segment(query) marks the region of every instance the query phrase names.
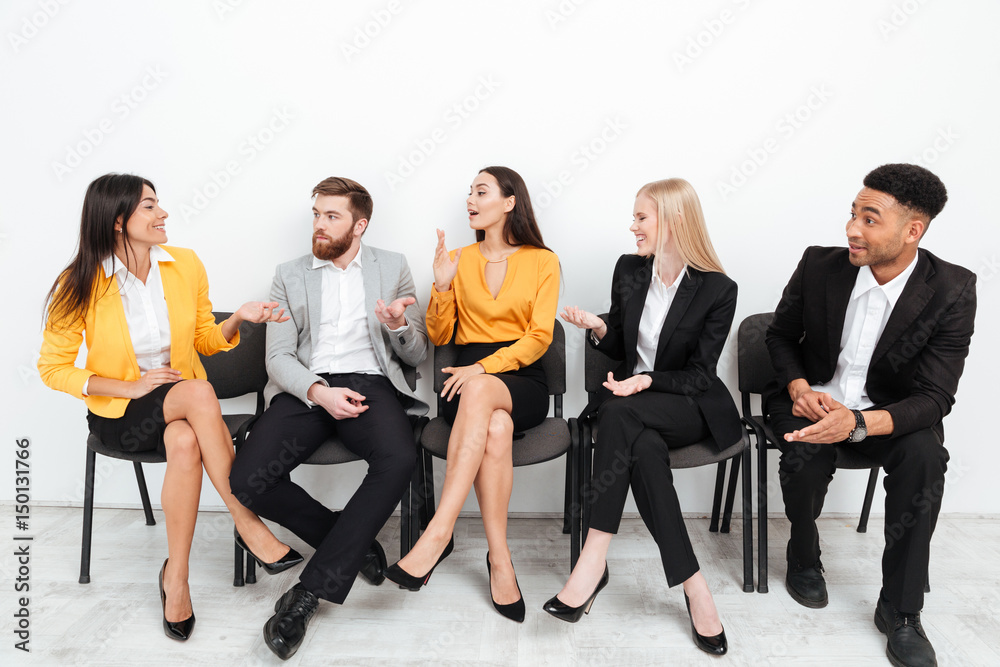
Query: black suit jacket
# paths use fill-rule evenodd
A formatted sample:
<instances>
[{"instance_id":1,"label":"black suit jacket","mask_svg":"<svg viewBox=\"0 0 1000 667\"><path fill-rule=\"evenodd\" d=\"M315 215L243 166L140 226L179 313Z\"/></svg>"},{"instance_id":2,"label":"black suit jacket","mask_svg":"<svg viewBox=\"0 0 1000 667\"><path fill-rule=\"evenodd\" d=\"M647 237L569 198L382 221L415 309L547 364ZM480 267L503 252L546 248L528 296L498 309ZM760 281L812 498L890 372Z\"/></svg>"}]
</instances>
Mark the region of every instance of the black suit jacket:
<instances>
[{"instance_id":1,"label":"black suit jacket","mask_svg":"<svg viewBox=\"0 0 1000 667\"><path fill-rule=\"evenodd\" d=\"M730 393L716 373L716 366L728 336L735 313L738 292L736 283L722 273L697 271L689 268L678 287L660 333L653 371L646 373L653 379L649 391L684 395L700 410L719 449L727 448L742 439L742 427L737 409ZM614 373L619 380L632 376L637 359L638 330L653 271L653 258L624 254L617 263L614 274L607 332L595 347L614 359L624 360ZM604 400L611 396L608 391L600 397Z\"/></svg>"},{"instance_id":2,"label":"black suit jacket","mask_svg":"<svg viewBox=\"0 0 1000 667\"><path fill-rule=\"evenodd\" d=\"M915 269L905 285L873 353L866 380L866 391L875 408L887 410L893 418L894 435L903 435L925 428L934 428L943 439L942 419L950 412L973 332L976 307L975 274L960 266L945 262L920 248ZM783 293L765 337L778 383L771 394L787 390L787 383L803 377L811 384L826 383L833 377L840 352L840 343L847 309L859 269L851 264L847 248L810 247L806 250Z\"/></svg>"}]
</instances>

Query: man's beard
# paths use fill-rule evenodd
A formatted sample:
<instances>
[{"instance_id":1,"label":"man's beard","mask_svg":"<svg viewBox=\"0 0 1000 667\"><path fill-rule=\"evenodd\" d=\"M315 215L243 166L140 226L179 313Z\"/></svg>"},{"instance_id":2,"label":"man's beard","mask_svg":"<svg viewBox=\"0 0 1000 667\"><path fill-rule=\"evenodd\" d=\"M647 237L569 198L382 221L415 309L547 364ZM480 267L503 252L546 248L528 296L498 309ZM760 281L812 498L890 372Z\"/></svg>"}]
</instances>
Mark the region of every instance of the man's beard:
<instances>
[{"instance_id":1,"label":"man's beard","mask_svg":"<svg viewBox=\"0 0 1000 667\"><path fill-rule=\"evenodd\" d=\"M321 260L327 260L332 261L340 257L350 249L353 241L353 229L349 229L343 236L338 239L334 239L323 242L317 240L317 233L313 233L312 246L312 251L315 257Z\"/></svg>"}]
</instances>

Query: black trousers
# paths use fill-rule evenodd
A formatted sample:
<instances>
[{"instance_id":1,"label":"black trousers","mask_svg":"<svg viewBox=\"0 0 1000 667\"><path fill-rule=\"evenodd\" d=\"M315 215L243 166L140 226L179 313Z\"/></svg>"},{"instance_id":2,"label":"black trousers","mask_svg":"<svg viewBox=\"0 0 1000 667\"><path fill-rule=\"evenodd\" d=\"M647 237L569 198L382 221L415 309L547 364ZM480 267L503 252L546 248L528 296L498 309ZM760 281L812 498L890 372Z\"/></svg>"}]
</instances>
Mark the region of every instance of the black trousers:
<instances>
[{"instance_id":1,"label":"black trousers","mask_svg":"<svg viewBox=\"0 0 1000 667\"><path fill-rule=\"evenodd\" d=\"M673 482L669 450L692 444L708 436L707 424L697 408L685 396L647 391L626 397L611 397L599 407L593 474L587 498L591 506L590 527L609 533L617 533L630 486L641 516L659 548L668 585L672 587L683 582L700 569L690 542Z\"/></svg>"},{"instance_id":2,"label":"black trousers","mask_svg":"<svg viewBox=\"0 0 1000 667\"><path fill-rule=\"evenodd\" d=\"M939 434L930 428L901 436L873 436L857 444L820 445L808 443L786 443L783 438L784 434L811 424L809 420L791 415L792 403L785 391L768 401L767 408L772 426L782 452L779 465L779 474L786 514L791 524L791 554L800 563L808 565L819 559L821 553L816 522L821 513L829 484L833 477L836 446L851 447L877 460L885 471L885 547L882 560L883 590L890 603L902 612L915 613L922 609L928 568L930 543L940 509L949 455Z\"/></svg>"},{"instance_id":3,"label":"black trousers","mask_svg":"<svg viewBox=\"0 0 1000 667\"><path fill-rule=\"evenodd\" d=\"M240 502L260 516L281 524L316 549L300 576L301 584L316 596L340 604L346 599L369 548L397 504L411 478L416 458L412 427L395 390L387 378L360 374L322 375L332 387L348 387L364 395L369 409L355 418L336 420L320 406L310 407L288 394L278 394L253 428L245 444L237 454L230 477L231 489ZM328 437L337 434L346 447L369 463L368 471L362 483L342 511L335 513L317 501L290 479L290 473L313 453Z\"/></svg>"}]
</instances>

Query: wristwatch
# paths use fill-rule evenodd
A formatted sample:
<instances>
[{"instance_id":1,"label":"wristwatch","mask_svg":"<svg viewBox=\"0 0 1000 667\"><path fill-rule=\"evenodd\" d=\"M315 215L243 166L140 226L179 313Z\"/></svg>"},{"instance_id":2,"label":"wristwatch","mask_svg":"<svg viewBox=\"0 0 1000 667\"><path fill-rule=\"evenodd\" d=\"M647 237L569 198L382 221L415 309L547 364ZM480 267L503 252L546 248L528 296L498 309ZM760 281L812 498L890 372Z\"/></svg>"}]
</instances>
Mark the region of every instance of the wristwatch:
<instances>
[{"instance_id":1,"label":"wristwatch","mask_svg":"<svg viewBox=\"0 0 1000 667\"><path fill-rule=\"evenodd\" d=\"M861 442L867 437L868 433L863 414L860 410L852 410L856 420L856 426L850 433L847 439L848 442L855 443Z\"/></svg>"}]
</instances>

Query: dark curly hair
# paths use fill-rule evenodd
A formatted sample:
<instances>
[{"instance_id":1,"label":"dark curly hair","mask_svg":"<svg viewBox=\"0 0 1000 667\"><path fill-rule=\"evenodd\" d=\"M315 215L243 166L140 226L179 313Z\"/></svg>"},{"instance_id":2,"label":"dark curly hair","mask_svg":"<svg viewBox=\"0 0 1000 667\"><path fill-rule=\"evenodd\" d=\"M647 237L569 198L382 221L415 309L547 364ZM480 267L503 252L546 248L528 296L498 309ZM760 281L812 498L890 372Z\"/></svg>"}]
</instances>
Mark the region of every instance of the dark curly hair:
<instances>
[{"instance_id":1,"label":"dark curly hair","mask_svg":"<svg viewBox=\"0 0 1000 667\"><path fill-rule=\"evenodd\" d=\"M928 224L941 212L948 198L945 186L937 176L925 168L911 164L885 164L871 171L863 180L864 186L893 196L899 204L928 218Z\"/></svg>"}]
</instances>

